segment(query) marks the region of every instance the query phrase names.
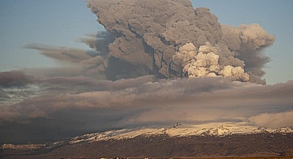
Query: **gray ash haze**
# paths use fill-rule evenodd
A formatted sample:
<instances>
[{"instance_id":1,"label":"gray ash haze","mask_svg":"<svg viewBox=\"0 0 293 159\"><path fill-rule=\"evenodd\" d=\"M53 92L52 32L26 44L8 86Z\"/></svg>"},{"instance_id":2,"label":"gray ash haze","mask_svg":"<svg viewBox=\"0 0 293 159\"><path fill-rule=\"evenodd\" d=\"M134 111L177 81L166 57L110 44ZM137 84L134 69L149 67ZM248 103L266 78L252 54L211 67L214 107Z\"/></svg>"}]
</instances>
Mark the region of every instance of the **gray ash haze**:
<instances>
[{"instance_id":1,"label":"gray ash haze","mask_svg":"<svg viewBox=\"0 0 293 159\"><path fill-rule=\"evenodd\" d=\"M0 73L0 142L25 143L37 143L75 136L86 133L130 127L137 127L157 125L171 125L179 122L193 124L200 124L214 122L245 122L249 125L275 127L293 126L293 81L271 85L265 85L263 66L271 60L263 54L263 50L274 43L275 37L266 32L259 24L244 24L237 27L220 24L216 15L212 14L208 8L194 8L189 0L89 0L86 6L97 16L98 22L104 26L105 30L79 40L89 46L89 50L50 46L43 44L27 44L22 48L38 50L42 55L56 60L63 65L58 68L34 68Z\"/></svg>"}]
</instances>

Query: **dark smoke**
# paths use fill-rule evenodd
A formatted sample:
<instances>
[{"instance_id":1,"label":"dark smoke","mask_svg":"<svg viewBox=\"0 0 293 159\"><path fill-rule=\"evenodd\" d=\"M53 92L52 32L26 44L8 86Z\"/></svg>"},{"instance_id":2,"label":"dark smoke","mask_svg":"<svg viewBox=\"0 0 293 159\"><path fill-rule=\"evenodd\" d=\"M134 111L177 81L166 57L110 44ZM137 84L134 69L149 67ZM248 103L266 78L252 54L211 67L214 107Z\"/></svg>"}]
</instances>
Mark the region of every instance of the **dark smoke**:
<instances>
[{"instance_id":1,"label":"dark smoke","mask_svg":"<svg viewBox=\"0 0 293 159\"><path fill-rule=\"evenodd\" d=\"M258 24L246 25L242 25L238 28L219 24L217 17L211 13L209 9L205 8L200 8L194 9L189 0L149 0L145 1L141 0L92 0L88 2L88 6L91 10L98 18L98 22L104 26L107 32L98 34L96 38L90 38L82 39L82 41L94 49L101 52L104 60L103 65L107 78L113 80L151 74L166 78L177 77L182 77L219 76L230 77L234 80L255 82L264 84L266 82L260 79L266 73L260 69L269 61L268 58L260 54L261 49L273 44L275 38L264 30ZM185 50L180 48L188 43L193 49L189 49ZM200 52L203 54L198 57Z\"/></svg>"},{"instance_id":2,"label":"dark smoke","mask_svg":"<svg viewBox=\"0 0 293 159\"><path fill-rule=\"evenodd\" d=\"M10 72L0 72L0 88L20 87L24 87L28 84L33 83L34 78L32 76L28 76L23 73L24 72L16 71L12 71Z\"/></svg>"}]
</instances>

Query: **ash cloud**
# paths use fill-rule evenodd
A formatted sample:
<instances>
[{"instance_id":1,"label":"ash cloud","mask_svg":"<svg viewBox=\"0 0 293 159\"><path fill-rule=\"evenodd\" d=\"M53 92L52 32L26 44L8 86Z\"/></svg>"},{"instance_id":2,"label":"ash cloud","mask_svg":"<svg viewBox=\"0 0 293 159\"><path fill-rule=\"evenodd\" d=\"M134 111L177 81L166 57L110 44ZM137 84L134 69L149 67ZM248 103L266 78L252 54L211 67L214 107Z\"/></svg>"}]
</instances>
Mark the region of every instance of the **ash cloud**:
<instances>
[{"instance_id":1,"label":"ash cloud","mask_svg":"<svg viewBox=\"0 0 293 159\"><path fill-rule=\"evenodd\" d=\"M265 73L262 69L267 62L269 62L269 58L262 54L262 50L274 43L275 37L266 32L259 24L242 25L236 27L220 24L216 15L212 14L208 8L194 8L189 0L150 0L146 1L136 0L90 0L86 4L98 18L98 22L104 26L106 31L101 31L96 34L90 34L85 38L81 38L79 41L88 45L93 51L61 47L50 47L39 44L30 44L23 47L29 49L37 49L44 55L62 62L71 67L75 66L76 72L70 70L71 74L77 75L80 74L101 79L116 80L124 78L133 78L146 75L153 75L160 78L179 78L184 77L193 78L214 76L215 77L227 77L237 81L265 84L265 80L261 79Z\"/></svg>"},{"instance_id":2,"label":"ash cloud","mask_svg":"<svg viewBox=\"0 0 293 159\"><path fill-rule=\"evenodd\" d=\"M129 1L125 0L117 1L95 0L88 1L88 6L91 10L98 18L98 22L104 26L107 31L105 40L95 40L84 39L83 41L95 49L109 55L108 59L115 59L131 65L133 69L125 74L123 71L117 71L109 78L114 79L119 79L119 75L128 77L130 75L135 76L151 74L166 78L179 77L192 77L211 76L232 77L233 80L266 84L261 78L265 73L261 68L270 60L260 53L262 49L273 44L275 38L257 24L245 25L238 27L233 27L220 24L216 16L211 13L209 9L205 8L200 8L194 9L190 1L186 0L177 1L173 0L153 0L145 1L133 0ZM194 45L193 54L185 54L190 62L186 65L186 61L177 58L180 51L185 45ZM114 67L119 67L121 65L113 66L109 63L109 72ZM109 44L107 49L100 45L101 44ZM204 48L209 51L202 52L200 48Z\"/></svg>"},{"instance_id":3,"label":"ash cloud","mask_svg":"<svg viewBox=\"0 0 293 159\"><path fill-rule=\"evenodd\" d=\"M18 87L24 87L28 84L32 83L34 81L33 76L29 76L24 74L23 72L19 71L11 71L9 72L0 72L0 88Z\"/></svg>"},{"instance_id":4,"label":"ash cloud","mask_svg":"<svg viewBox=\"0 0 293 159\"><path fill-rule=\"evenodd\" d=\"M293 126L290 120L279 118L282 114L288 116L293 113L285 113L292 111L293 95L293 85L291 80L286 83L265 86L249 83L236 82L231 79L222 77L210 77L175 79L171 80L163 79L157 79L153 76L147 76L131 79L123 79L115 81L103 80L98 80L88 77L80 76L78 77L34 77L33 85L38 89L32 92L26 92L27 98L21 101L10 103L1 103L0 112L0 128L6 131L1 131L0 137L0 142L40 142L79 135L86 133L125 128L158 125L172 125L177 122L193 124L200 124L214 122L245 122L249 125L275 127L279 124L282 126ZM17 138L13 136L20 131L24 133ZM39 135L31 136L33 134L43 134L43 141ZM53 133L40 133L44 131L55 132ZM6 95L7 91L4 89L2 94Z\"/></svg>"},{"instance_id":5,"label":"ash cloud","mask_svg":"<svg viewBox=\"0 0 293 159\"><path fill-rule=\"evenodd\" d=\"M0 130L0 142L24 143L29 142L42 142L71 137L86 133L130 127L161 125L172 125L178 122L194 124L216 122L245 122L249 125L275 127L279 125L284 126L293 126L289 116L292 115L293 91L293 81L272 85L258 85L266 82L261 79L265 72L261 69L270 59L262 54L263 49L273 44L276 39L257 24L243 25L236 27L220 24L216 16L211 13L207 8L194 8L189 0L91 0L86 3L93 13L97 15L99 23L107 30L79 39L93 50L89 51L79 49L62 47L54 47L41 44L30 44L23 47L27 49L35 49L45 56L56 60L63 64L60 68L38 68L0 73ZM289 118L279 118L283 115Z\"/></svg>"}]
</instances>

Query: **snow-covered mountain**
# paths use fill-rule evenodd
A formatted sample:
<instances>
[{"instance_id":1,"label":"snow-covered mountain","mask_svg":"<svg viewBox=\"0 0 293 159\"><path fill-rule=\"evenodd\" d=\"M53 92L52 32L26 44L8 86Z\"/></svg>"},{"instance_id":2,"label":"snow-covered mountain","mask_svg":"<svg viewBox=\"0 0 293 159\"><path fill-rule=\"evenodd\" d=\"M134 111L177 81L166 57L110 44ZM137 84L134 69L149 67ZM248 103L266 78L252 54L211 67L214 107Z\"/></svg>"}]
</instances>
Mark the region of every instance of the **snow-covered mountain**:
<instances>
[{"instance_id":1,"label":"snow-covered mountain","mask_svg":"<svg viewBox=\"0 0 293 159\"><path fill-rule=\"evenodd\" d=\"M166 135L170 137L200 136L204 137L206 136L223 137L228 135L239 134L239 135L252 134L269 133L276 134L276 133L285 135L288 134L293 133L293 127L285 127L281 128L273 129L262 127L249 126L244 123L237 123L239 124L231 123L215 123L199 125L193 125L177 123L172 126L165 126L134 128L122 129L96 133L86 134L81 136L77 136L69 140L62 140L50 143L42 144L30 144L22 145L4 144L0 147L3 149L19 149L24 150L31 149L48 148L48 149L68 144L87 143L91 143L100 141L129 139L141 136L147 137L152 136Z\"/></svg>"},{"instance_id":2,"label":"snow-covered mountain","mask_svg":"<svg viewBox=\"0 0 293 159\"><path fill-rule=\"evenodd\" d=\"M85 135L75 137L70 140L70 143L73 144L81 142L91 142L107 140L113 140L111 139L117 140L133 138L139 136L163 135L167 135L171 137L197 136L215 136L220 137L228 135L237 134L246 134L269 133L280 133L282 134L293 133L293 127L285 127L281 128L273 129L262 127L257 127L246 125L243 123L234 124L236 123L215 123L199 125L189 125L177 123L173 126L165 127L148 127L128 129L124 129L108 131L100 133L85 134Z\"/></svg>"}]
</instances>

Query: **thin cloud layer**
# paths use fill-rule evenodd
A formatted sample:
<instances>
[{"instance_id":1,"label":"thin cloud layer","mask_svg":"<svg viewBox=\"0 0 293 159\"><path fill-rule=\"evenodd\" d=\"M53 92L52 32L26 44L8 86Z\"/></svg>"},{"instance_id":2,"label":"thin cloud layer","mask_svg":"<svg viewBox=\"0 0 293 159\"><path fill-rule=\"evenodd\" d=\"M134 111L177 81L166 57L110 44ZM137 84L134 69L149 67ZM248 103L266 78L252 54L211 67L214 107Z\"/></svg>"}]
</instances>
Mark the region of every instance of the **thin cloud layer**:
<instances>
[{"instance_id":1,"label":"thin cloud layer","mask_svg":"<svg viewBox=\"0 0 293 159\"><path fill-rule=\"evenodd\" d=\"M249 121L255 124L255 125L267 127L279 128L280 127L292 126L293 124L293 111L288 111L290 112L272 113L264 113L259 115L253 116L249 118Z\"/></svg>"},{"instance_id":2,"label":"thin cloud layer","mask_svg":"<svg viewBox=\"0 0 293 159\"><path fill-rule=\"evenodd\" d=\"M196 124L214 122L246 122L250 125L271 127L282 126L293 126L290 118L278 118L288 111L292 111L293 81L289 81L285 83L273 85L260 85L248 83L234 82L230 78L212 77L175 79L171 80L157 79L152 76L146 76L133 79L124 79L116 81L100 80L82 76L78 77L38 77L34 76L34 80L20 87L27 87L33 85L39 90L35 91L33 96L29 96L29 92L27 92L28 97L18 103L8 104L2 103L0 109L0 127L16 125L19 129L10 129L10 133L20 129L19 125L26 125L33 128L40 120L44 124L42 129L53 131L57 131L62 125L69 132L65 133L68 137L83 132L90 132L108 130L129 127L161 125L171 125L178 122ZM3 94L7 96L15 90L6 88L1 90ZM38 128L28 130L24 129L20 130L28 133L39 132ZM21 86L12 86L14 89ZM81 123L87 123L81 127ZM48 134L48 138L54 137ZM30 138L33 142L34 137Z\"/></svg>"}]
</instances>

